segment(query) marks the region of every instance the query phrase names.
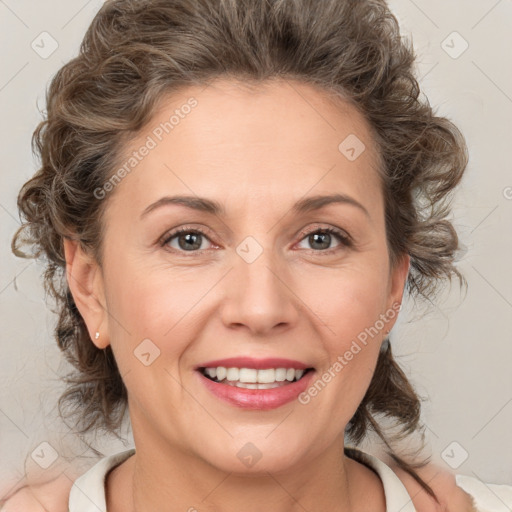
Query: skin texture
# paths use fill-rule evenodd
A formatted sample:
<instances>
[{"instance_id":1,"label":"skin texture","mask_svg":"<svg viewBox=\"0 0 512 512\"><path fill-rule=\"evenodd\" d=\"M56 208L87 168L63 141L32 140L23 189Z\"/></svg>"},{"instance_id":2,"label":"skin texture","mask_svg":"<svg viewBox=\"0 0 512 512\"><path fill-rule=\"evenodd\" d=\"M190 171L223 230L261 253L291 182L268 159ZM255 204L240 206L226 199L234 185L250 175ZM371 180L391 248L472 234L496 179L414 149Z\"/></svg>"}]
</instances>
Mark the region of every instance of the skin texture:
<instances>
[{"instance_id":1,"label":"skin texture","mask_svg":"<svg viewBox=\"0 0 512 512\"><path fill-rule=\"evenodd\" d=\"M248 411L223 403L209 393L194 368L204 361L234 356L283 357L303 361L321 376L364 330L371 327L401 301L410 259L404 256L395 268L390 268L385 231L383 196L377 170L378 154L366 121L348 104L335 105L320 91L305 84L276 82L254 92L230 81L218 81L206 88L189 88L164 101L149 124L127 148L126 157L143 145L154 129L192 96L199 104L167 134L107 196L102 268L74 242L65 241L68 283L94 343L100 348L111 345L129 395L129 407L137 454L113 471L107 481L108 512L159 510L197 508L203 511L261 510L262 503L272 503L273 512L308 510L385 510L382 484L372 470L343 456L343 431L362 399L372 377L385 330L391 330L397 316L385 322L379 332L306 406L294 401L271 411ZM225 215L213 215L170 204L140 216L149 205L167 195L199 196L215 200L225 208ZM299 215L291 214L293 203L305 197L343 193L358 201L368 212L348 204L333 204ZM179 247L179 235L163 246L158 241L173 229L181 227L205 231L194 252ZM349 247L332 234L329 249L321 249L307 236L331 226L352 237ZM352 162L337 147L348 135L355 134L367 148ZM150 366L143 365L133 352L147 338L160 353ZM236 453L249 442L258 448L262 458L252 468L242 465ZM250 264L236 252L247 237L253 237L262 253Z\"/></svg>"},{"instance_id":2,"label":"skin texture","mask_svg":"<svg viewBox=\"0 0 512 512\"><path fill-rule=\"evenodd\" d=\"M129 392L130 414L138 453L133 469L134 500L139 510L159 510L171 499L178 509L186 510L208 495L202 509L260 510L262 501L275 503L275 512L307 508L350 509L362 497L348 483L352 477L342 453L344 428L354 413L371 380L383 334L373 341L306 407L295 402L269 412L244 411L219 401L205 389L193 367L204 361L232 356L283 357L301 360L322 374L365 328L370 327L401 298L409 261L390 273L385 234L384 209L371 137L363 119L352 108L336 109L317 92L301 85L299 95L286 83L274 84L257 93L228 83L217 83L204 90L190 89L161 108L155 119L130 147L140 147L154 128L192 95L199 105L119 184L106 211L103 273L76 254L70 269L78 306L91 332L100 331L99 347L110 343ZM166 194L191 194L218 200L227 212L222 218L173 206L161 208L140 219L143 210ZM334 205L300 216L289 215L292 205L305 195L329 194L333 191L350 195L368 209L368 216L351 205ZM170 229L185 226L207 229L202 254L180 254L176 238L173 253L157 243ZM301 232L303 228L339 227L355 239L352 249L333 238L334 254L324 255L310 246ZM369 148L353 163L338 151L338 144L354 132ZM162 354L147 368L132 354L142 340L150 338ZM257 260L248 264L235 250L250 235L264 250ZM236 455L250 441L263 455L255 467L245 468ZM112 510L130 507L129 495L121 493L120 501L112 500ZM376 504L383 506L383 497L376 492Z\"/></svg>"},{"instance_id":3,"label":"skin texture","mask_svg":"<svg viewBox=\"0 0 512 512\"><path fill-rule=\"evenodd\" d=\"M434 465L429 465L417 471L421 477L427 480L440 499L441 504L436 504L408 474L393 466L391 462L387 462L404 484L412 500L417 512L478 512L473 503L471 496L457 486L453 475L447 471ZM59 477L47 483L24 488L17 492L3 507L0 501L1 512L68 512L67 504L73 479L62 473ZM110 480L120 478L121 466L112 471Z\"/></svg>"}]
</instances>

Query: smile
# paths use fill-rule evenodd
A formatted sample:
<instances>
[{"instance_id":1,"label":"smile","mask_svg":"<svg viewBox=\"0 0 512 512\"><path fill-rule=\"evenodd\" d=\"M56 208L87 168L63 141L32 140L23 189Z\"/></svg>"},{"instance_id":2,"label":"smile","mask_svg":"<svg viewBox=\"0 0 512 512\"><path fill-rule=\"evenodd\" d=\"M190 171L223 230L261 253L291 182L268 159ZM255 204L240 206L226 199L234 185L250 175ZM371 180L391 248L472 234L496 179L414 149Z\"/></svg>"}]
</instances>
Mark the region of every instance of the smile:
<instances>
[{"instance_id":1,"label":"smile","mask_svg":"<svg viewBox=\"0 0 512 512\"><path fill-rule=\"evenodd\" d=\"M309 369L281 368L273 368L261 369L228 367L219 366L199 369L204 376L215 382L246 389L271 389L287 385L289 383L299 381Z\"/></svg>"},{"instance_id":2,"label":"smile","mask_svg":"<svg viewBox=\"0 0 512 512\"><path fill-rule=\"evenodd\" d=\"M273 368L251 368L244 366L239 367L233 366L218 366L211 363L207 366L197 367L195 374L199 377L201 385L205 387L209 394L224 403L241 409L265 411L277 408L296 400L299 395L310 386L316 372L313 368L298 363L294 366L305 366L301 368L277 366Z\"/></svg>"}]
</instances>

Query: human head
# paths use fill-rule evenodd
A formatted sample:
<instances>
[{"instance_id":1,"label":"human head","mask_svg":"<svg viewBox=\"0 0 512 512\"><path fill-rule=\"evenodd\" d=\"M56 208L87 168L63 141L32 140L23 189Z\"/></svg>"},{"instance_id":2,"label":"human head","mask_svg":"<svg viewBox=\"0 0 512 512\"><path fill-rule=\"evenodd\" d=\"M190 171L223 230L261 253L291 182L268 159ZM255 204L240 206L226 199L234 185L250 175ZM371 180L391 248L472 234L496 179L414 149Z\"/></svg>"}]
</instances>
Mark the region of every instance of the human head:
<instances>
[{"instance_id":1,"label":"human head","mask_svg":"<svg viewBox=\"0 0 512 512\"><path fill-rule=\"evenodd\" d=\"M192 5L188 2L107 1L88 30L79 56L61 69L49 87L47 118L36 130L34 142L42 158L42 168L20 193L19 205L27 221L25 235L48 260L47 284L57 297L60 313L57 336L60 345L81 372L75 387L70 388L69 398L78 398L85 426L118 427L126 394L110 349L99 350L93 343L64 280L63 236L74 236L102 264L101 220L110 201L96 198L93 191L104 186L122 160L124 147L150 120L163 95L187 86L205 86L220 76L230 76L256 84L278 77L310 84L330 94L338 95L353 105L367 122L379 150L386 231L391 269L397 265L405 253L411 257L408 290L413 295L431 296L442 279L458 274L453 264L459 241L447 217L448 209L445 199L461 179L466 159L462 137L447 119L436 117L428 104L419 100L419 89L412 70L414 52L400 39L396 22L382 1L286 1L264 2L203 0ZM406 426L417 425L419 410L416 397L393 362L389 348L379 359L372 384L352 420L348 433L360 441L376 413L389 412Z\"/></svg>"}]
</instances>

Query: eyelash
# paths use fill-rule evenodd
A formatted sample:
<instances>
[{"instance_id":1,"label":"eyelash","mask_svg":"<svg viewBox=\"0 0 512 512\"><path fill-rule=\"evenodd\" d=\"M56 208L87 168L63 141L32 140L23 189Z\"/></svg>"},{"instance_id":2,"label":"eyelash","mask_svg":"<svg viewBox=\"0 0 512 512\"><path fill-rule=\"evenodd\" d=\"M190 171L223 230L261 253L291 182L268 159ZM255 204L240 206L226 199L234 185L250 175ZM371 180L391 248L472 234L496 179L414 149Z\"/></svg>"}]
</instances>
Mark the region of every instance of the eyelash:
<instances>
[{"instance_id":1,"label":"eyelash","mask_svg":"<svg viewBox=\"0 0 512 512\"><path fill-rule=\"evenodd\" d=\"M351 237L343 231L330 227L321 228L317 227L312 229L300 231L300 241L301 241L308 236L317 233L325 233L333 235L337 237L340 243L347 248L353 247L353 242ZM202 228L190 228L185 226L177 229L166 234L160 239L160 245L164 247L173 239L183 233L200 234L210 240L207 233ZM310 251L327 255L332 254L340 249L340 246L331 249L319 250L310 249ZM179 253L184 253L188 252L192 254L194 253L201 252L201 250L191 251L184 251L178 250Z\"/></svg>"},{"instance_id":2,"label":"eyelash","mask_svg":"<svg viewBox=\"0 0 512 512\"><path fill-rule=\"evenodd\" d=\"M321 227L317 227L310 229L301 231L300 235L300 242L306 237L316 233L325 233L333 235L337 238L341 245L347 248L353 247L353 242L350 236L344 232L338 229L330 227L320 228ZM312 252L319 253L323 255L329 255L334 253L340 250L340 246L329 249L319 250L310 249Z\"/></svg>"}]
</instances>

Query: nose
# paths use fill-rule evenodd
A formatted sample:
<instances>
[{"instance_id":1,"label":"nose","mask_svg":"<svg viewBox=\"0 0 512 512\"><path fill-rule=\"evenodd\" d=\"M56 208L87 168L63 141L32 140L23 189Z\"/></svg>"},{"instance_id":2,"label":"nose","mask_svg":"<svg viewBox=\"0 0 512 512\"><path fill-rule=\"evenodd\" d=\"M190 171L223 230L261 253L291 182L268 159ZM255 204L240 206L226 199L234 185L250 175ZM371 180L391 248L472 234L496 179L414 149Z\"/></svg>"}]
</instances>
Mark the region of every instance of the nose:
<instances>
[{"instance_id":1,"label":"nose","mask_svg":"<svg viewBox=\"0 0 512 512\"><path fill-rule=\"evenodd\" d=\"M273 331L281 333L297 324L301 307L301 301L294 292L289 277L282 264L277 263L269 250L262 253L254 262L248 263L241 258L236 261L235 267L229 274L225 284L226 288L222 310L222 320L225 326L230 329L247 330L252 336L260 336L271 335Z\"/></svg>"}]
</instances>

